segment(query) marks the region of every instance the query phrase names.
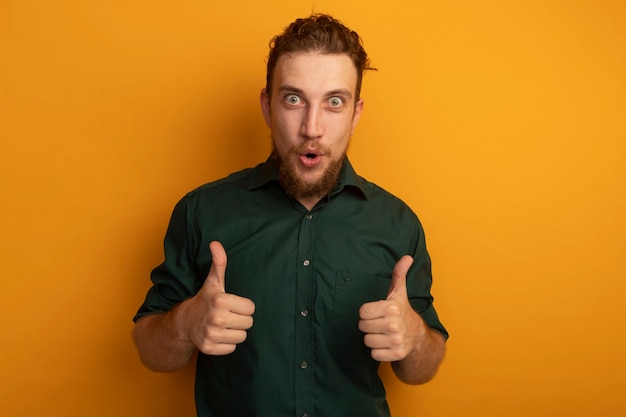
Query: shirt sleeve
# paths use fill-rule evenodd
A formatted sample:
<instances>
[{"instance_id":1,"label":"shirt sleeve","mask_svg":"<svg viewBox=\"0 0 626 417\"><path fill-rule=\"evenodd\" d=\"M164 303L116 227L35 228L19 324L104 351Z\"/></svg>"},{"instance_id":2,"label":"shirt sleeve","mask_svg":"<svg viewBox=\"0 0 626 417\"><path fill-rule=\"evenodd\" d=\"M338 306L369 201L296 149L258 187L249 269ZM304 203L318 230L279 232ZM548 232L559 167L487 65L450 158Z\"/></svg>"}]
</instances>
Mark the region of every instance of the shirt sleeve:
<instances>
[{"instance_id":1,"label":"shirt sleeve","mask_svg":"<svg viewBox=\"0 0 626 417\"><path fill-rule=\"evenodd\" d=\"M449 336L448 332L441 322L436 311L433 303L434 299L431 293L432 281L431 260L426 248L425 237L423 229L418 220L416 235L417 237L417 243L415 252L413 256L414 262L407 276L407 289L409 296L409 300L414 310L419 313L429 327L438 332L447 340Z\"/></svg>"},{"instance_id":2,"label":"shirt sleeve","mask_svg":"<svg viewBox=\"0 0 626 417\"><path fill-rule=\"evenodd\" d=\"M169 311L178 304L196 293L201 285L195 260L197 251L197 239L192 217L190 214L188 198L184 197L174 208L164 241L165 261L151 272L152 287L150 288L142 305L133 319L134 322L147 315Z\"/></svg>"}]
</instances>

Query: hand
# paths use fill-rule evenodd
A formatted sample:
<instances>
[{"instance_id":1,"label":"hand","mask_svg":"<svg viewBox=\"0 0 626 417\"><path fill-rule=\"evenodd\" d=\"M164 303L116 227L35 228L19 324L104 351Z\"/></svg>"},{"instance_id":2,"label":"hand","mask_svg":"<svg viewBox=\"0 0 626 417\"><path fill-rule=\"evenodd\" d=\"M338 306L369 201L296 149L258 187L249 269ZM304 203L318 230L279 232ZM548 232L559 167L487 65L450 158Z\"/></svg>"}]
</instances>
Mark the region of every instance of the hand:
<instances>
[{"instance_id":1,"label":"hand","mask_svg":"<svg viewBox=\"0 0 626 417\"><path fill-rule=\"evenodd\" d=\"M407 255L401 258L394 267L390 286L386 300L377 301L363 304L359 311L360 318L359 329L365 333L364 342L371 350L372 358L378 361L385 361L392 362L401 360L408 356L416 347L421 338L426 332L427 328L420 316L413 310L409 302L406 285L406 275L413 262L412 258Z\"/></svg>"},{"instance_id":2,"label":"hand","mask_svg":"<svg viewBox=\"0 0 626 417\"><path fill-rule=\"evenodd\" d=\"M209 246L212 256L212 264L206 280L197 294L185 303L181 316L183 332L188 340L192 343L202 352L209 355L225 355L233 352L238 344L246 340L248 331L253 325L252 315L255 310L255 304L249 299L225 292L225 273L227 262L226 252L220 242L214 241Z\"/></svg>"}]
</instances>

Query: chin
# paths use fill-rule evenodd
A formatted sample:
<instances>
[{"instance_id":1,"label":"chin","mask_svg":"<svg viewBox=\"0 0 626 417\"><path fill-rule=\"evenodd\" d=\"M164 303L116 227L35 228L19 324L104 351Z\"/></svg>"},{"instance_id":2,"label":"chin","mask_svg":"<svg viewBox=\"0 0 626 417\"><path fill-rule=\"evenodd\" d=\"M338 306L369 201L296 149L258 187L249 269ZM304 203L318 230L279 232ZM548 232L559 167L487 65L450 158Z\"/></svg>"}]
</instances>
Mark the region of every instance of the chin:
<instances>
[{"instance_id":1,"label":"chin","mask_svg":"<svg viewBox=\"0 0 626 417\"><path fill-rule=\"evenodd\" d=\"M329 193L336 185L339 177L339 173L345 159L345 157L338 160L325 159L321 164L315 167L311 168L304 167L299 160L299 156L285 158L274 150L274 154L277 159L279 167L279 181L287 193L297 198L302 197L320 197Z\"/></svg>"}]
</instances>

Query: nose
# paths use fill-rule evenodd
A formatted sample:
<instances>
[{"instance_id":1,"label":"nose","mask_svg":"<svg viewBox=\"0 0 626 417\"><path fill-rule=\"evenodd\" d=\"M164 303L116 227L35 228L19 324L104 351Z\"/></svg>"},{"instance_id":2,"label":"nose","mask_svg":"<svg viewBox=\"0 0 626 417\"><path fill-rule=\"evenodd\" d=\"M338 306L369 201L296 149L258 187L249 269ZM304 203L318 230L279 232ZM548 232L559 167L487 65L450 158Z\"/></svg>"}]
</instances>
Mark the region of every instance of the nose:
<instances>
[{"instance_id":1,"label":"nose","mask_svg":"<svg viewBox=\"0 0 626 417\"><path fill-rule=\"evenodd\" d=\"M302 121L300 129L300 133L304 138L309 139L313 139L321 137L323 134L323 130L321 109L316 106L308 106L304 112Z\"/></svg>"}]
</instances>

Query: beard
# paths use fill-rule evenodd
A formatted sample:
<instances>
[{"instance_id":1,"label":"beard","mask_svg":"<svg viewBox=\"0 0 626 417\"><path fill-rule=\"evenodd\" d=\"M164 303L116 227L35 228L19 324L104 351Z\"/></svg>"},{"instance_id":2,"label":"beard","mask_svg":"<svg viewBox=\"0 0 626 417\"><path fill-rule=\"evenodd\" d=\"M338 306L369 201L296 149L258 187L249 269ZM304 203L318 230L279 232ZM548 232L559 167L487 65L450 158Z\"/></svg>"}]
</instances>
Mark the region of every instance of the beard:
<instances>
[{"instance_id":1,"label":"beard","mask_svg":"<svg viewBox=\"0 0 626 417\"><path fill-rule=\"evenodd\" d=\"M298 175L296 167L290 163L287 157L279 154L274 146L272 154L277 163L278 167L278 178L282 187L287 194L296 199L315 197L322 198L333 190L336 186L338 182L340 172L346 158L346 152L344 151L340 158L332 159L332 155L325 153L331 160L321 178L314 182L306 181ZM300 153L296 146L289 151L287 155L291 155Z\"/></svg>"}]
</instances>

